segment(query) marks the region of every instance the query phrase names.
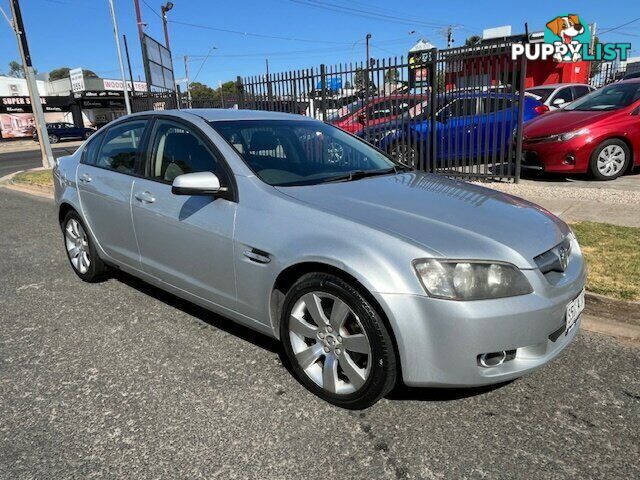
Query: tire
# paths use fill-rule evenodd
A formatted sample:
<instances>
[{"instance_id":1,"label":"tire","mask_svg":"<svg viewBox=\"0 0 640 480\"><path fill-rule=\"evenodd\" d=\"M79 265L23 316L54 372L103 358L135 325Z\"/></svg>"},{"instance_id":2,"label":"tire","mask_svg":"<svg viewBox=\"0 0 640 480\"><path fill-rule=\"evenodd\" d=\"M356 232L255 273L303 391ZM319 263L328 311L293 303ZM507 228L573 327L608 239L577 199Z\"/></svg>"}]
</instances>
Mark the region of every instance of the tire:
<instances>
[{"instance_id":1,"label":"tire","mask_svg":"<svg viewBox=\"0 0 640 480\"><path fill-rule=\"evenodd\" d=\"M54 134L50 134L49 137L49 141L51 144L55 144L59 142L59 138L58 136Z\"/></svg>"},{"instance_id":2,"label":"tire","mask_svg":"<svg viewBox=\"0 0 640 480\"><path fill-rule=\"evenodd\" d=\"M80 216L73 210L68 212L61 224L64 244L68 259L75 273L84 281L90 283L94 283L102 281L108 277L108 268L97 254L93 240ZM73 254L77 251L77 255Z\"/></svg>"},{"instance_id":3,"label":"tire","mask_svg":"<svg viewBox=\"0 0 640 480\"><path fill-rule=\"evenodd\" d=\"M390 335L381 318L369 301L355 288L335 275L323 273L311 273L303 276L292 286L286 296L281 313L280 334L286 356L298 380L310 391L327 402L346 409L364 409L374 404L394 387L396 380L396 354Z\"/></svg>"},{"instance_id":4,"label":"tire","mask_svg":"<svg viewBox=\"0 0 640 480\"><path fill-rule=\"evenodd\" d=\"M622 140L614 139L602 141L592 153L590 158L589 169L592 176L598 180L606 181L615 179L625 173L628 168L631 156L628 146Z\"/></svg>"},{"instance_id":5,"label":"tire","mask_svg":"<svg viewBox=\"0 0 640 480\"><path fill-rule=\"evenodd\" d=\"M389 149L389 154L397 161L401 164L407 166L411 168L416 168L419 156L419 153L415 145L410 143L408 144L404 142L395 142Z\"/></svg>"},{"instance_id":6,"label":"tire","mask_svg":"<svg viewBox=\"0 0 640 480\"><path fill-rule=\"evenodd\" d=\"M93 132L89 131L88 131L83 134L83 139L86 140L92 136Z\"/></svg>"}]
</instances>

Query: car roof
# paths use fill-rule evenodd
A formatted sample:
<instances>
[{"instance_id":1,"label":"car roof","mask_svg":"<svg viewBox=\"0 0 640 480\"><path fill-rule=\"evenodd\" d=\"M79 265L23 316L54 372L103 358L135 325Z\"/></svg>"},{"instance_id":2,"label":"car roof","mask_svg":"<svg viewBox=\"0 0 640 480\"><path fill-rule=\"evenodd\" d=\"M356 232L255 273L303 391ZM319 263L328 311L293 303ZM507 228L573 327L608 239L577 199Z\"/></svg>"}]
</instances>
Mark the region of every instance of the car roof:
<instances>
[{"instance_id":1,"label":"car roof","mask_svg":"<svg viewBox=\"0 0 640 480\"><path fill-rule=\"evenodd\" d=\"M580 83L557 83L553 84L546 84L530 87L525 90L540 89L556 89L561 87L572 86L585 86L589 87L589 85L588 84Z\"/></svg>"},{"instance_id":2,"label":"car roof","mask_svg":"<svg viewBox=\"0 0 640 480\"><path fill-rule=\"evenodd\" d=\"M636 77L638 78L632 78L624 79L615 83L640 83L640 77Z\"/></svg>"},{"instance_id":3,"label":"car roof","mask_svg":"<svg viewBox=\"0 0 640 480\"><path fill-rule=\"evenodd\" d=\"M305 120L314 121L311 118L297 114L256 110L215 109L211 108L195 109L171 110L166 112L178 112L189 113L200 117L207 121L249 120Z\"/></svg>"}]
</instances>

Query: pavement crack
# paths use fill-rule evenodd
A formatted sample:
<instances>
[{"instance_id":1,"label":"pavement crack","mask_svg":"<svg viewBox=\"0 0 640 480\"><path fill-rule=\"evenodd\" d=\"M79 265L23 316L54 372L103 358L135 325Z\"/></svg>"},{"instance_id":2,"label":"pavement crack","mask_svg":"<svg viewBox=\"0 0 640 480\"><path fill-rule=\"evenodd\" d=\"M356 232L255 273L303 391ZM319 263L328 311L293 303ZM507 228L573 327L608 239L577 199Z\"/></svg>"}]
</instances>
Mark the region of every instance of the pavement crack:
<instances>
[{"instance_id":1,"label":"pavement crack","mask_svg":"<svg viewBox=\"0 0 640 480\"><path fill-rule=\"evenodd\" d=\"M640 395L632 393L625 389L622 390L623 394L624 394L629 397L636 400L640 400Z\"/></svg>"},{"instance_id":2,"label":"pavement crack","mask_svg":"<svg viewBox=\"0 0 640 480\"><path fill-rule=\"evenodd\" d=\"M386 470L392 472L393 476L396 480L411 478L409 470L399 464L395 455L387 442L383 439L378 438L371 424L365 420L366 418L366 413L360 412L359 414L355 414L360 427L365 434L369 442L375 450L381 456Z\"/></svg>"}]
</instances>

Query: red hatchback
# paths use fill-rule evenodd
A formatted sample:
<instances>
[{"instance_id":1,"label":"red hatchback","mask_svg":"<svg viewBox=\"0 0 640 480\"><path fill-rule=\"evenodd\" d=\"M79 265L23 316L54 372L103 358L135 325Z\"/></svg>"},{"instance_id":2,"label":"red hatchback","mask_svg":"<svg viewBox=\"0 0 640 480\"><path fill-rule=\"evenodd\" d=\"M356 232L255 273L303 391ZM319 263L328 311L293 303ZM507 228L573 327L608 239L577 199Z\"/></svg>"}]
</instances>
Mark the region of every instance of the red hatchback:
<instances>
[{"instance_id":1,"label":"red hatchback","mask_svg":"<svg viewBox=\"0 0 640 480\"><path fill-rule=\"evenodd\" d=\"M634 165L640 165L640 78L616 83L597 90L575 101L564 108L538 117L526 123L523 132L523 168L539 170L547 172L578 173L590 172L595 178L602 180L611 180L632 169Z\"/></svg>"},{"instance_id":2,"label":"red hatchback","mask_svg":"<svg viewBox=\"0 0 640 480\"><path fill-rule=\"evenodd\" d=\"M345 106L328 116L327 121L350 133L357 134L364 128L365 124L369 127L392 121L398 118L418 103L424 100L424 97L409 95L398 95L396 94L383 97L377 97L372 99L367 103L362 100L358 100L350 104Z\"/></svg>"}]
</instances>

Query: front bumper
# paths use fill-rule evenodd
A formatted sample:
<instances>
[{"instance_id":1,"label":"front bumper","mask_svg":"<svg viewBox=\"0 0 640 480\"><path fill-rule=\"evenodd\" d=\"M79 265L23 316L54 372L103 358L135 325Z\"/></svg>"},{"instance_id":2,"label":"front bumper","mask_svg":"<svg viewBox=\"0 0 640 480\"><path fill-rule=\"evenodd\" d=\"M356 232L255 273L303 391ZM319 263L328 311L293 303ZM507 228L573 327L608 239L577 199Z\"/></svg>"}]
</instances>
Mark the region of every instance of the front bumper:
<instances>
[{"instance_id":1,"label":"front bumper","mask_svg":"<svg viewBox=\"0 0 640 480\"><path fill-rule=\"evenodd\" d=\"M593 147L592 143L587 139L581 138L577 138L566 142L523 142L522 169L528 169L549 172L584 173L588 171L590 157Z\"/></svg>"},{"instance_id":2,"label":"front bumper","mask_svg":"<svg viewBox=\"0 0 640 480\"><path fill-rule=\"evenodd\" d=\"M565 323L566 305L580 294L586 281L586 271L580 254L579 261L572 262L561 280L553 286L538 269L523 271L534 288L534 293L505 299L459 302L414 295L378 294L379 300L386 312L392 325L398 346L404 383L411 386L433 386L462 387L479 386L511 380L543 366L559 354L575 337L580 326L580 321L565 335ZM496 367L483 367L478 364L479 354L515 350L515 357Z\"/></svg>"}]
</instances>

